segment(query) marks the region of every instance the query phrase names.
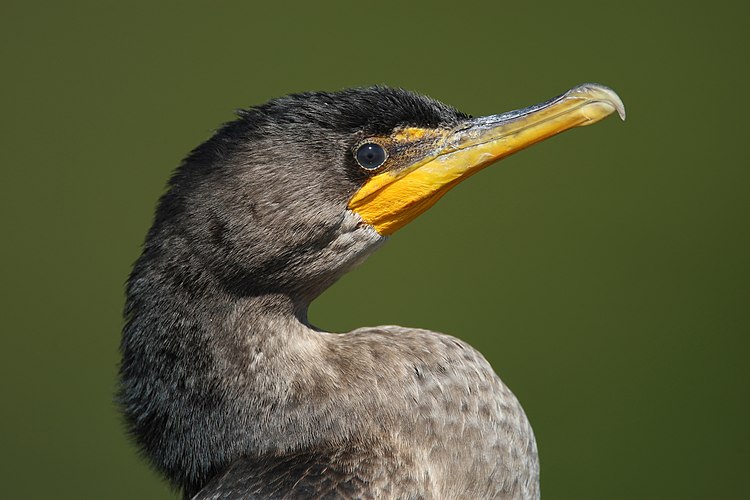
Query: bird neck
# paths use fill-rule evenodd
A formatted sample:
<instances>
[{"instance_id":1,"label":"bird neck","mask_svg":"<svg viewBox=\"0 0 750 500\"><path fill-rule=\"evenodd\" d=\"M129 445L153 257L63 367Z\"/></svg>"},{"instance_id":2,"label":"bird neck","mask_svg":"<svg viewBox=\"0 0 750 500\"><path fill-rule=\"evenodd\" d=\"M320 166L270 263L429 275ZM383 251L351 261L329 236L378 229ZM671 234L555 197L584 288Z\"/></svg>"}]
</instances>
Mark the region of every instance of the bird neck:
<instances>
[{"instance_id":1,"label":"bird neck","mask_svg":"<svg viewBox=\"0 0 750 500\"><path fill-rule=\"evenodd\" d=\"M333 335L312 328L307 321L308 304L340 275L359 263L385 240L382 236L360 224L361 219L352 215L345 217L339 235L327 246L310 250L315 265L298 267L300 276L287 268L286 280L254 275L275 270L274 266L255 266L253 272L242 273L240 268L220 265L213 254L196 250L195 238L187 238L185 228L163 228L158 217L129 279L122 344L119 401L132 435L155 467L177 487L193 491L239 456L253 456L342 442L369 430L387 426L391 417L377 412L387 406L388 389L375 394L370 389L382 378L375 375L382 366L362 336ZM315 287L294 287L294 283L316 283ZM399 380L393 376L389 380L397 388ZM283 284L288 290L276 289Z\"/></svg>"},{"instance_id":2,"label":"bird neck","mask_svg":"<svg viewBox=\"0 0 750 500\"><path fill-rule=\"evenodd\" d=\"M127 321L123 332L119 400L132 434L155 466L177 486L187 490L198 487L235 457L252 452L260 453L289 445L292 437L281 433L279 425L284 417L282 410L304 396L295 389L294 381L309 376L300 372L316 364L321 352L320 336L307 323L307 302L282 293L240 296L225 290L209 274L186 257L178 269L174 269L174 259L153 259L147 250L135 267L128 286Z\"/></svg>"}]
</instances>

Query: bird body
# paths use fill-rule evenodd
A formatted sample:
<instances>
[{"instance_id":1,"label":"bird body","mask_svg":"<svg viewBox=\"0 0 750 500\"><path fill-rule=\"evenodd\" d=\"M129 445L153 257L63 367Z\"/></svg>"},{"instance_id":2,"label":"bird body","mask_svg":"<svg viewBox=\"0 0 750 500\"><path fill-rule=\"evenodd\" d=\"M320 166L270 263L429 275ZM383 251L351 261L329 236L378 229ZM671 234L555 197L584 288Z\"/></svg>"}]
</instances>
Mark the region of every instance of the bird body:
<instances>
[{"instance_id":1,"label":"bird body","mask_svg":"<svg viewBox=\"0 0 750 500\"><path fill-rule=\"evenodd\" d=\"M299 323L294 332L303 339L301 350L273 360L264 359L258 350L248 352L244 373L251 374L249 385L254 385L260 375L284 383L272 390L286 395L280 404L258 404L256 400L245 403L261 410L242 426L256 429L259 454L241 458L207 485L197 498L238 498L249 493L260 498L321 496L325 497L366 496L374 498L535 498L538 494L538 462L532 430L517 400L494 373L481 354L458 339L428 331L394 327L364 328L342 335L322 333Z\"/></svg>"},{"instance_id":2,"label":"bird body","mask_svg":"<svg viewBox=\"0 0 750 500\"><path fill-rule=\"evenodd\" d=\"M392 326L363 328L341 335L314 328L306 318L310 301L381 246L387 237L436 201L447 189L477 169L534 141L523 135L535 126L548 136L551 120L557 131L580 125L581 106L570 108L570 96L584 101L586 120L596 121L622 105L610 90L595 85L516 114L474 119L434 100L404 91L378 87L284 97L244 113L191 153L172 178L128 283L119 399L131 433L153 465L190 499L327 497L402 498L538 498L539 466L533 431L519 403L480 353L457 338L429 331ZM560 125L560 112L580 120ZM541 115L540 126L525 122Z\"/></svg>"}]
</instances>

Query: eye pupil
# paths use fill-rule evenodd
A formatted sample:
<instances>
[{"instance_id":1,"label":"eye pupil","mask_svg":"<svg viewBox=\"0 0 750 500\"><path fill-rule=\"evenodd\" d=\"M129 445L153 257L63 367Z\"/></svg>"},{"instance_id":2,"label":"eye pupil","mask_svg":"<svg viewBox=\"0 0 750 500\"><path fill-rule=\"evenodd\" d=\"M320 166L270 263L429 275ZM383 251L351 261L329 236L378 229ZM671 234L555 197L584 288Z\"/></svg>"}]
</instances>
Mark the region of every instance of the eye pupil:
<instances>
[{"instance_id":1,"label":"eye pupil","mask_svg":"<svg viewBox=\"0 0 750 500\"><path fill-rule=\"evenodd\" d=\"M372 170L381 166L385 161L387 156L385 151L382 146L374 143L365 143L358 148L355 157L360 166L368 170Z\"/></svg>"}]
</instances>

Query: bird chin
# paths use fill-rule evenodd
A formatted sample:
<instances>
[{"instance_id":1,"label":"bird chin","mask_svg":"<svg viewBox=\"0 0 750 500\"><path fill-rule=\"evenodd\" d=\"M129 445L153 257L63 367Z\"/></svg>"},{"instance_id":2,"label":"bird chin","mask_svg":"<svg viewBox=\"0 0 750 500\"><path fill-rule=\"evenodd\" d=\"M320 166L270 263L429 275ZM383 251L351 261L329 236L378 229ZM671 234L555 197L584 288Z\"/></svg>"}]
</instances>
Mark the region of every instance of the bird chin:
<instances>
[{"instance_id":1,"label":"bird chin","mask_svg":"<svg viewBox=\"0 0 750 500\"><path fill-rule=\"evenodd\" d=\"M378 233L373 226L364 222L360 215L347 209L344 213L335 235L328 245L312 255L313 257L305 266L311 273L305 277L305 282L314 282L317 286L305 289L305 300L312 301L341 277L361 264L383 244L389 238Z\"/></svg>"},{"instance_id":2,"label":"bird chin","mask_svg":"<svg viewBox=\"0 0 750 500\"><path fill-rule=\"evenodd\" d=\"M346 272L357 267L361 264L372 254L384 244L388 237L380 234L373 226L365 222L360 215L351 210L347 209L344 216L344 222L342 225L342 233L333 244L341 247L342 252L345 256L344 260L346 267Z\"/></svg>"}]
</instances>

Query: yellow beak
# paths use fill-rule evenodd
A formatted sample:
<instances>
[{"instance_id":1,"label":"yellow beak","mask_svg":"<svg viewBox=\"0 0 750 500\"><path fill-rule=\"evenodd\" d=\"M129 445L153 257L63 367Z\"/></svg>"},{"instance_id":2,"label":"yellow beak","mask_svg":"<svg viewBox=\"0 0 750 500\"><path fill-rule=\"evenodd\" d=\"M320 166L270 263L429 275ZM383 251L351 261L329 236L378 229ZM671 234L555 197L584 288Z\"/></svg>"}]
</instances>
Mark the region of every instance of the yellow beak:
<instances>
[{"instance_id":1,"label":"yellow beak","mask_svg":"<svg viewBox=\"0 0 750 500\"><path fill-rule=\"evenodd\" d=\"M451 188L483 168L517 151L571 128L593 124L616 111L625 120L624 105L616 93L609 88L596 84L585 84L574 88L562 95L547 102L512 112L467 120L454 129L445 131L436 149L418 161L404 168L386 171L370 178L351 199L348 206L383 235L390 235L424 212Z\"/></svg>"}]
</instances>

